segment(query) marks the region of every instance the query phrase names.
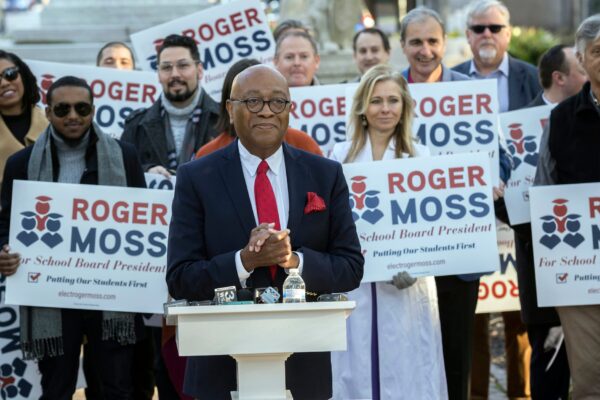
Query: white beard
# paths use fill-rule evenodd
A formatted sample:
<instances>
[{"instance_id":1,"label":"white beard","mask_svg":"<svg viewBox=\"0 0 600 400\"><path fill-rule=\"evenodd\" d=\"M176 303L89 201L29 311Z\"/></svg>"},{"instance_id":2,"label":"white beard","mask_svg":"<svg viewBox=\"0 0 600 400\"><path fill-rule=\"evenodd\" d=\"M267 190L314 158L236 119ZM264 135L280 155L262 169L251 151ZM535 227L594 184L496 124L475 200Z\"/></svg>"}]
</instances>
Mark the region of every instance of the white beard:
<instances>
[{"instance_id":1,"label":"white beard","mask_svg":"<svg viewBox=\"0 0 600 400\"><path fill-rule=\"evenodd\" d=\"M497 54L497 50L494 48L486 47L488 48L483 48L479 49L478 53L480 58L485 61L491 61L495 59Z\"/></svg>"}]
</instances>

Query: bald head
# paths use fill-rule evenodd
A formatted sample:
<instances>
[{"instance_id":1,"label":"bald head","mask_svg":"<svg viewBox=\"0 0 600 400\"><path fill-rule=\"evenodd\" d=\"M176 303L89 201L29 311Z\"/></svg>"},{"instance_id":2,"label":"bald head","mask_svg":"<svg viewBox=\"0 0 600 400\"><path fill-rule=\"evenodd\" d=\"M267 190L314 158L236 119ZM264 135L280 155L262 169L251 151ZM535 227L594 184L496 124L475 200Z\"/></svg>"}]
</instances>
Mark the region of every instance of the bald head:
<instances>
[{"instance_id":1,"label":"bald head","mask_svg":"<svg viewBox=\"0 0 600 400\"><path fill-rule=\"evenodd\" d=\"M257 86L256 83L259 81L267 80L272 88L277 90L284 94L286 99L289 99L289 89L287 81L283 75L273 67L264 64L260 64L248 68L238 74L234 79L232 84L231 97L234 98L238 98L246 92L255 90Z\"/></svg>"},{"instance_id":2,"label":"bald head","mask_svg":"<svg viewBox=\"0 0 600 400\"><path fill-rule=\"evenodd\" d=\"M239 73L235 78L232 84L231 96L226 105L232 126L233 125L241 143L250 153L262 159L266 159L280 148L285 133L288 127L290 107L290 96L287 81L277 70L265 65L255 65Z\"/></svg>"}]
</instances>

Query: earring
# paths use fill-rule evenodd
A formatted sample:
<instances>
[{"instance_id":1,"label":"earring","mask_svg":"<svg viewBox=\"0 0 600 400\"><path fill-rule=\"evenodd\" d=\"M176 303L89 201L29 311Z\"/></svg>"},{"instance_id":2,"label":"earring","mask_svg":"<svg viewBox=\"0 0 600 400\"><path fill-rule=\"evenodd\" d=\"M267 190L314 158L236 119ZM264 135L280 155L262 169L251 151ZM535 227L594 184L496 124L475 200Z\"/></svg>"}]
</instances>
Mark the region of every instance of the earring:
<instances>
[{"instance_id":1,"label":"earring","mask_svg":"<svg viewBox=\"0 0 600 400\"><path fill-rule=\"evenodd\" d=\"M362 126L366 128L368 124L367 120L365 116L366 115L361 115L361 120Z\"/></svg>"}]
</instances>

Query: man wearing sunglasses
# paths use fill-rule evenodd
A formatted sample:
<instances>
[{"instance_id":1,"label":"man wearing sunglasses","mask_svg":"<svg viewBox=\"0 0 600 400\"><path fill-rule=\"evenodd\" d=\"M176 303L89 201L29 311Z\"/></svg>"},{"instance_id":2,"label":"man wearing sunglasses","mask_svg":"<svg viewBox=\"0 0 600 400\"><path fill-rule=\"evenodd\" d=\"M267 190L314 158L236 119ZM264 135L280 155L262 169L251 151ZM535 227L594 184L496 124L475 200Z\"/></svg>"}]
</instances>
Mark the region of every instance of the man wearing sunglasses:
<instances>
[{"instance_id":1,"label":"man wearing sunglasses","mask_svg":"<svg viewBox=\"0 0 600 400\"><path fill-rule=\"evenodd\" d=\"M454 67L455 71L468 75L473 79L497 79L500 113L526 107L537 95L541 90L537 70L534 66L510 56L507 52L511 37L509 9L499 0L480 0L472 3L467 16L467 26L466 35L473 54L473 59ZM526 398L530 397L529 380L529 359L530 349L526 328L521 320L519 312L504 312L503 316L505 327L505 345L507 361L508 398ZM478 314L475 319L475 326L471 388L471 399L486 399L488 394L490 363L489 336L489 314Z\"/></svg>"},{"instance_id":2,"label":"man wearing sunglasses","mask_svg":"<svg viewBox=\"0 0 600 400\"><path fill-rule=\"evenodd\" d=\"M47 92L47 102L46 115L50 124L33 145L14 154L7 161L1 195L0 230L0 246L8 244L13 183L15 179L24 180L79 184L139 187L145 187L145 180L135 149L129 144L119 142L102 133L92 122L95 113L91 88L84 80L66 75L54 82ZM21 307L21 345L25 359L37 359L42 378L42 399L71 399L76 388L80 350L84 334L97 360L105 398L116 399L132 399L132 365L135 343L140 334L143 323L139 314L104 311L27 307ZM0 271L4 276L14 274L20 263L20 256L4 246L0 254Z\"/></svg>"},{"instance_id":3,"label":"man wearing sunglasses","mask_svg":"<svg viewBox=\"0 0 600 400\"><path fill-rule=\"evenodd\" d=\"M466 35L473 54L473 59L454 67L455 71L468 75L475 79L497 79L499 96L500 112L519 109L528 105L541 90L536 68L529 64L510 56L507 52L511 38L510 15L508 10L502 2L495 0L481 0L473 3L468 14Z\"/></svg>"},{"instance_id":4,"label":"man wearing sunglasses","mask_svg":"<svg viewBox=\"0 0 600 400\"><path fill-rule=\"evenodd\" d=\"M204 73L197 45L193 39L179 35L168 35L158 49L158 77L164 91L158 100L148 109L142 109L132 113L126 121L122 140L133 144L139 152L144 171L159 174L168 177L175 173L180 165L192 159L199 148L218 135L215 126L219 113L219 105L199 85Z\"/></svg>"},{"instance_id":5,"label":"man wearing sunglasses","mask_svg":"<svg viewBox=\"0 0 600 400\"><path fill-rule=\"evenodd\" d=\"M291 105L288 83L282 74L267 65L255 65L244 70L234 78L227 110L238 137L232 144L179 168L169 233L167 284L174 299L209 300L214 297L214 289L227 286L255 288L273 286L281 290L289 268L297 268L305 282L308 302L320 293L345 292L358 287L363 274L363 259L348 200L348 191L341 165L325 158L296 149L282 142L288 126ZM230 391L236 390L236 363L230 356L188 357L184 387L185 393L195 398L217 400L231 399ZM332 378L329 352L293 354L286 362L286 385L296 400L327 399L331 397ZM266 335L286 335L286 332L265 332Z\"/></svg>"}]
</instances>

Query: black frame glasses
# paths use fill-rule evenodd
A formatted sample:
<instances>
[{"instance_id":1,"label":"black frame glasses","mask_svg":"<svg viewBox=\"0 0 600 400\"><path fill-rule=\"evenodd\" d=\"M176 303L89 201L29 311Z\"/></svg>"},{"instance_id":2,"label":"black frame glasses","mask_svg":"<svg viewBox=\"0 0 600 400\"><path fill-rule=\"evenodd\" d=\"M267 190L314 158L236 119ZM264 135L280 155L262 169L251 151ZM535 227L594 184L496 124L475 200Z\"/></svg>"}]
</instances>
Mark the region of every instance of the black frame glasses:
<instances>
[{"instance_id":1,"label":"black frame glasses","mask_svg":"<svg viewBox=\"0 0 600 400\"><path fill-rule=\"evenodd\" d=\"M93 108L92 104L84 102L78 102L73 105L68 103L59 103L53 106L52 109L53 112L56 117L63 118L67 116L70 112L73 107L77 114L82 117L86 117L90 115Z\"/></svg>"},{"instance_id":2,"label":"black frame glasses","mask_svg":"<svg viewBox=\"0 0 600 400\"><path fill-rule=\"evenodd\" d=\"M245 103L246 106L249 112L253 113L257 113L264 109L264 103L267 103L269 108L273 113L278 114L284 111L287 106L292 102L288 100L283 98L277 98L266 100L256 97L251 97L246 99L229 99L228 101L234 102Z\"/></svg>"},{"instance_id":3,"label":"black frame glasses","mask_svg":"<svg viewBox=\"0 0 600 400\"><path fill-rule=\"evenodd\" d=\"M9 67L0 73L0 80L4 79L9 82L13 81L17 79L19 75L19 70L18 66L12 66L14 67Z\"/></svg>"},{"instance_id":4,"label":"black frame glasses","mask_svg":"<svg viewBox=\"0 0 600 400\"><path fill-rule=\"evenodd\" d=\"M472 31L477 34L481 34L485 32L486 29L490 29L489 30L492 34L496 34L500 32L502 29L506 27L506 25L498 24L491 24L489 25L472 25L468 28Z\"/></svg>"}]
</instances>

